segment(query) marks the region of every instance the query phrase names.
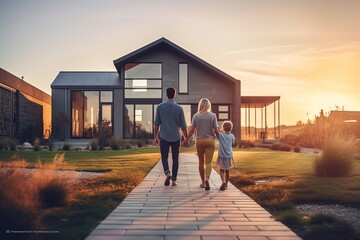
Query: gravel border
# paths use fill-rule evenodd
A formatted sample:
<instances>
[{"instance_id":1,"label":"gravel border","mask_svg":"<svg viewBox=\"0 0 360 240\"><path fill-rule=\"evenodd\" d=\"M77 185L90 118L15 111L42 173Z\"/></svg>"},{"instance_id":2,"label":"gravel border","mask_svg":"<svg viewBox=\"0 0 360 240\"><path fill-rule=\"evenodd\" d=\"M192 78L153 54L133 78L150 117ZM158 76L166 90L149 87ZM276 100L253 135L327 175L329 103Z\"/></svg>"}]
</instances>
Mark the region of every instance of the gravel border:
<instances>
[{"instance_id":1,"label":"gravel border","mask_svg":"<svg viewBox=\"0 0 360 240\"><path fill-rule=\"evenodd\" d=\"M304 205L300 205L296 206L296 209L301 213L307 215L325 214L333 216L341 220L350 224L354 229L354 230L360 234L360 209L356 208L348 207L342 205L334 204L326 204L322 205L316 204L302 204Z\"/></svg>"}]
</instances>

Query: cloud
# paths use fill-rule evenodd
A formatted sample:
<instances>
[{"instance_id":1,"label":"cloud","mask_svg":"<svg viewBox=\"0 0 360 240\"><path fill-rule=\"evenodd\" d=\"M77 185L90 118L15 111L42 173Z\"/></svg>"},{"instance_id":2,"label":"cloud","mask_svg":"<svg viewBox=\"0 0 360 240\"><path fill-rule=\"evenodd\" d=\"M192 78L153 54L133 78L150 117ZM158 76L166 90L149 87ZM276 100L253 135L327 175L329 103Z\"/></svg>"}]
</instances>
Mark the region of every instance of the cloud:
<instances>
[{"instance_id":1,"label":"cloud","mask_svg":"<svg viewBox=\"0 0 360 240\"><path fill-rule=\"evenodd\" d=\"M224 53L224 55L230 55L242 53L251 52L257 52L266 50L270 50L286 48L291 48L304 46L301 44L291 44L289 45L281 45L265 47L256 48L246 49L236 50Z\"/></svg>"}]
</instances>

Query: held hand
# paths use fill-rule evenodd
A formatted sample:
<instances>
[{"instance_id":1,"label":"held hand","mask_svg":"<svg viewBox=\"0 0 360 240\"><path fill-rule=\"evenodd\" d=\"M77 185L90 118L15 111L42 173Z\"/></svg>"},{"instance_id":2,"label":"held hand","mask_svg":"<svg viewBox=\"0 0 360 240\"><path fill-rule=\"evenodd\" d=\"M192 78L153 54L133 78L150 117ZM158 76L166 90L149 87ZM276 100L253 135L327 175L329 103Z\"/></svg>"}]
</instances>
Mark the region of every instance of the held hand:
<instances>
[{"instance_id":1,"label":"held hand","mask_svg":"<svg viewBox=\"0 0 360 240\"><path fill-rule=\"evenodd\" d=\"M157 146L159 145L159 141L157 137L155 137L153 143L156 147Z\"/></svg>"}]
</instances>

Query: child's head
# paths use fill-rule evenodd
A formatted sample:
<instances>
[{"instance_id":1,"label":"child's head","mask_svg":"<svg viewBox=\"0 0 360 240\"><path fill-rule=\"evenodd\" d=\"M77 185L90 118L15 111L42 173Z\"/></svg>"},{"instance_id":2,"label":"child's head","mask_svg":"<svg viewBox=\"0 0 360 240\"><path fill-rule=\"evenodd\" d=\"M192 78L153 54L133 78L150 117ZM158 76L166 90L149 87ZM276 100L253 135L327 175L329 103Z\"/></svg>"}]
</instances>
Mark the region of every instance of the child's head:
<instances>
[{"instance_id":1,"label":"child's head","mask_svg":"<svg viewBox=\"0 0 360 240\"><path fill-rule=\"evenodd\" d=\"M222 128L224 132L231 132L233 127L233 123L230 121L224 121L222 124Z\"/></svg>"}]
</instances>

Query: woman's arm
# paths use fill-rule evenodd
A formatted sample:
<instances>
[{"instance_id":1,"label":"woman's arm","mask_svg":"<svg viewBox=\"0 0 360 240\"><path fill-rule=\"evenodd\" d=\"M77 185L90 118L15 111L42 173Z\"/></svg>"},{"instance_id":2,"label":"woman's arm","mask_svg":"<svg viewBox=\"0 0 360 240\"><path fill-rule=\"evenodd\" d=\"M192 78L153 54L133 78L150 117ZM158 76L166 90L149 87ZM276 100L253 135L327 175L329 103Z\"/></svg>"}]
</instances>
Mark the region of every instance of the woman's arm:
<instances>
[{"instance_id":1,"label":"woman's arm","mask_svg":"<svg viewBox=\"0 0 360 240\"><path fill-rule=\"evenodd\" d=\"M186 138L183 142L184 145L187 145L190 139L194 133L196 129L197 128L193 126L192 125L190 130L189 133L188 133Z\"/></svg>"}]
</instances>

